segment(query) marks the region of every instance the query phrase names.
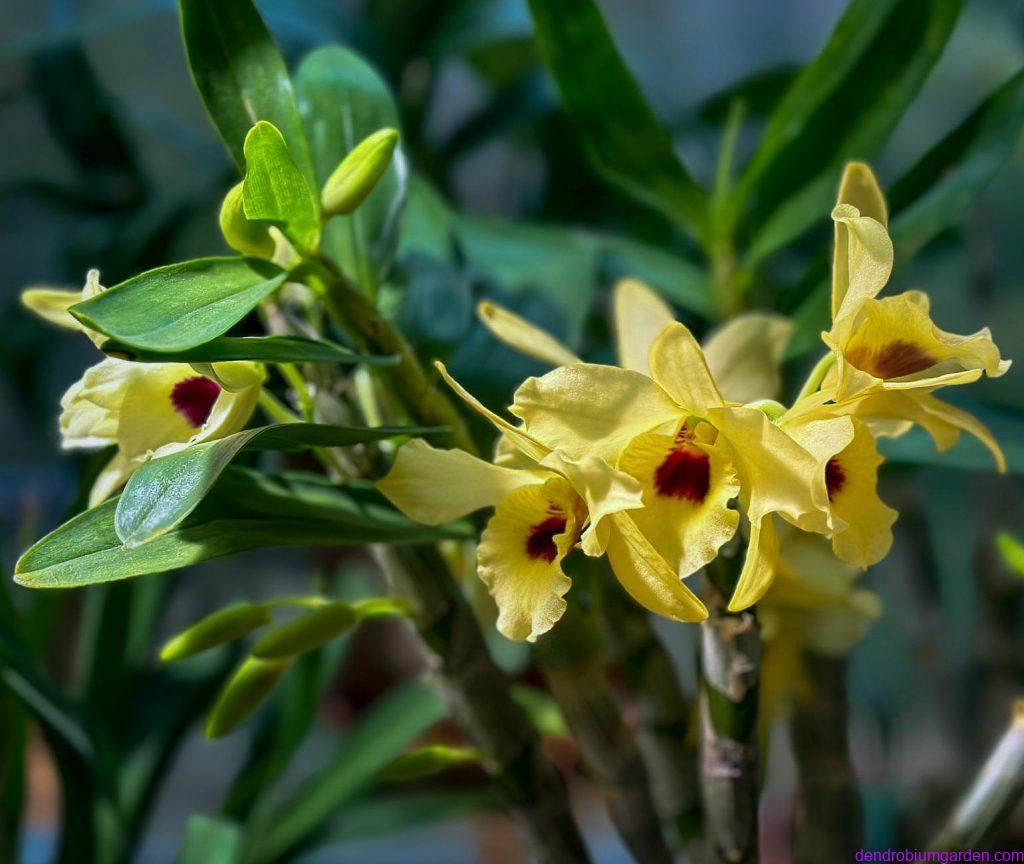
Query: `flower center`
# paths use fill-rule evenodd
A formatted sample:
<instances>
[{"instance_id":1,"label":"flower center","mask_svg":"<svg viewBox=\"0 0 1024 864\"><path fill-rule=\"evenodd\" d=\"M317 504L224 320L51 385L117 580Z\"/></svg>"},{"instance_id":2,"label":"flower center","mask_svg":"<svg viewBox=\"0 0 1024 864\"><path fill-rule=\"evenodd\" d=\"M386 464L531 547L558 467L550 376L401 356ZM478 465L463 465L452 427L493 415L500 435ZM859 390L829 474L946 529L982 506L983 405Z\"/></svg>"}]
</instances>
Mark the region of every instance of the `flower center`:
<instances>
[{"instance_id":1,"label":"flower center","mask_svg":"<svg viewBox=\"0 0 1024 864\"><path fill-rule=\"evenodd\" d=\"M199 375L180 380L174 387L171 393L171 401L174 408L194 427L201 427L207 420L221 389L217 382Z\"/></svg>"},{"instance_id":2,"label":"flower center","mask_svg":"<svg viewBox=\"0 0 1024 864\"><path fill-rule=\"evenodd\" d=\"M708 455L696 447L682 445L673 449L655 471L654 478L654 485L659 495L674 498L686 500L696 504L703 502L710 488L710 468Z\"/></svg>"},{"instance_id":3,"label":"flower center","mask_svg":"<svg viewBox=\"0 0 1024 864\"><path fill-rule=\"evenodd\" d=\"M862 346L853 346L847 353L847 358L852 365L881 379L897 378L913 374L934 365L937 361L917 344L903 340L895 340L877 349L873 349Z\"/></svg>"},{"instance_id":4,"label":"flower center","mask_svg":"<svg viewBox=\"0 0 1024 864\"><path fill-rule=\"evenodd\" d=\"M565 531L567 520L561 516L552 516L532 527L526 541L526 552L532 559L541 560L551 564L557 556L558 550L554 538Z\"/></svg>"},{"instance_id":5,"label":"flower center","mask_svg":"<svg viewBox=\"0 0 1024 864\"><path fill-rule=\"evenodd\" d=\"M825 471L825 480L829 500L831 501L835 493L840 492L846 482L846 475L844 470L835 458L831 458L826 464Z\"/></svg>"}]
</instances>

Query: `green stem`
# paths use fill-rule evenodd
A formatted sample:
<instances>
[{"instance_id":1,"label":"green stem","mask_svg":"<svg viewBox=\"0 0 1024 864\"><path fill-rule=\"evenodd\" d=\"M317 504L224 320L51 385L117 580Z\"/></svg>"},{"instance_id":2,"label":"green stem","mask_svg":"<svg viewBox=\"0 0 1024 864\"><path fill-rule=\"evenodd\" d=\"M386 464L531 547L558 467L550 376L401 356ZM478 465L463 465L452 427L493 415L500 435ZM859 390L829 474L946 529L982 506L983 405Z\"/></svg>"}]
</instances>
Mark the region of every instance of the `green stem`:
<instances>
[{"instance_id":1,"label":"green stem","mask_svg":"<svg viewBox=\"0 0 1024 864\"><path fill-rule=\"evenodd\" d=\"M302 422L302 418L295 414L276 398L269 390L262 387L258 399L258 403L270 419L278 423L291 423ZM351 475L351 471L345 466L329 448L318 447L311 450L317 459L327 468L335 473L339 477L347 477Z\"/></svg>"},{"instance_id":2,"label":"green stem","mask_svg":"<svg viewBox=\"0 0 1024 864\"><path fill-rule=\"evenodd\" d=\"M315 405L307 383L293 363L282 363L277 365L286 382L294 390L302 412L303 419L310 423L313 419L315 412Z\"/></svg>"},{"instance_id":3,"label":"green stem","mask_svg":"<svg viewBox=\"0 0 1024 864\"><path fill-rule=\"evenodd\" d=\"M835 363L835 355L832 351L822 356L813 368L797 396L795 401L798 402L802 399L816 392L820 387L826 375Z\"/></svg>"},{"instance_id":4,"label":"green stem","mask_svg":"<svg viewBox=\"0 0 1024 864\"><path fill-rule=\"evenodd\" d=\"M856 776L849 752L845 659L805 654L804 661L813 686L810 698L798 700L793 720L793 744L798 776L794 828L793 859L796 864L816 864L823 861L853 861L856 851L864 846L863 809Z\"/></svg>"},{"instance_id":5,"label":"green stem","mask_svg":"<svg viewBox=\"0 0 1024 864\"><path fill-rule=\"evenodd\" d=\"M542 751L541 740L522 707L511 697L511 685L506 675L492 661L473 611L451 577L446 565L434 547L401 547L379 546L374 548L386 572L401 585L417 607L417 622L423 639L439 658L442 687L457 722L476 746L482 750L498 790L526 834L537 861L547 864L584 864L590 860L572 816L564 780Z\"/></svg>"},{"instance_id":6,"label":"green stem","mask_svg":"<svg viewBox=\"0 0 1024 864\"><path fill-rule=\"evenodd\" d=\"M610 816L625 844L637 861L670 864L673 857L662 832L661 822L654 802L645 766L632 731L623 721L613 690L605 672L601 649L601 635L593 618L582 606L580 598L581 587L575 579L573 590L567 597L568 607L559 624L537 642L536 652L543 674L591 773L599 780Z\"/></svg>"},{"instance_id":7,"label":"green stem","mask_svg":"<svg viewBox=\"0 0 1024 864\"><path fill-rule=\"evenodd\" d=\"M701 670L700 711L702 732L700 765L705 817L708 864L755 864L759 861L758 838L759 760L757 730L758 697L762 646L756 617L750 610L737 614L729 613L726 608L736 578L735 569L720 558L709 568L709 577L713 587L709 594L709 618L701 624Z\"/></svg>"},{"instance_id":8,"label":"green stem","mask_svg":"<svg viewBox=\"0 0 1024 864\"><path fill-rule=\"evenodd\" d=\"M472 453L476 450L464 422L451 400L438 388L436 379L426 373L411 346L395 328L382 317L370 299L353 287L329 259L317 259L330 273L323 287L327 312L336 323L355 340L361 350L384 355L398 355L399 361L395 366L379 367L379 371L392 391L416 421L425 425L440 425L449 427L448 439L451 445Z\"/></svg>"}]
</instances>

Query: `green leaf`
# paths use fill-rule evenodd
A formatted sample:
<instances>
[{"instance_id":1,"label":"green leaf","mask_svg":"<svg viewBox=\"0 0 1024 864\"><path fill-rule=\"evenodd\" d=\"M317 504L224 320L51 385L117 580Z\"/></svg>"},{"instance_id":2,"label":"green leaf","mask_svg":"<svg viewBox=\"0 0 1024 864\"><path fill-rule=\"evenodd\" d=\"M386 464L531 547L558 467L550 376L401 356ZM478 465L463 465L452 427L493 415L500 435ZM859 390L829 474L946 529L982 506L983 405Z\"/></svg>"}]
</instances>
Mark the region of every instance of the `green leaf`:
<instances>
[{"instance_id":1,"label":"green leaf","mask_svg":"<svg viewBox=\"0 0 1024 864\"><path fill-rule=\"evenodd\" d=\"M364 60L345 48L331 46L315 50L304 59L297 72L296 83L302 115L313 154L316 172L322 183L331 176L343 159L365 138L383 128L399 128L398 112L387 86L380 77ZM397 246L400 220L405 199L407 170L401 150L397 150L389 168L357 210L349 216L330 220L324 227L322 247L358 285L372 295L387 274Z\"/></svg>"},{"instance_id":2,"label":"green leaf","mask_svg":"<svg viewBox=\"0 0 1024 864\"><path fill-rule=\"evenodd\" d=\"M492 791L438 791L403 795L378 796L355 801L343 807L320 847L332 843L342 843L369 837L391 837L400 832L410 830L418 826L471 815L482 811L499 809L501 805L498 796Z\"/></svg>"},{"instance_id":3,"label":"green leaf","mask_svg":"<svg viewBox=\"0 0 1024 864\"><path fill-rule=\"evenodd\" d=\"M286 272L269 262L245 258L205 258L166 266L145 272L71 307L70 312L84 324L132 347L165 352L190 349L221 336L285 281Z\"/></svg>"},{"instance_id":4,"label":"green leaf","mask_svg":"<svg viewBox=\"0 0 1024 864\"><path fill-rule=\"evenodd\" d=\"M244 140L254 122L264 120L273 123L282 133L296 163L310 182L315 180L311 156L285 64L257 10L251 0L179 0L183 39L190 69L207 111L241 173L245 171Z\"/></svg>"},{"instance_id":5,"label":"green leaf","mask_svg":"<svg viewBox=\"0 0 1024 864\"><path fill-rule=\"evenodd\" d=\"M200 443L145 463L132 475L118 503L115 519L117 534L128 549L138 547L165 533L184 519L197 507L232 460L243 450L290 451L318 447L337 447L377 441L401 435L422 435L444 430L418 427L347 427L310 423L287 423L245 430L216 440Z\"/></svg>"},{"instance_id":6,"label":"green leaf","mask_svg":"<svg viewBox=\"0 0 1024 864\"><path fill-rule=\"evenodd\" d=\"M211 739L224 736L245 722L268 696L289 666L289 660L264 660L248 657L239 667L223 689L210 713L206 728L206 736Z\"/></svg>"},{"instance_id":7,"label":"green leaf","mask_svg":"<svg viewBox=\"0 0 1024 864\"><path fill-rule=\"evenodd\" d=\"M1024 71L1020 71L989 96L963 122L940 141L892 186L888 197L891 213L891 230L898 264L910 260L933 239L950 225L961 220L973 200L990 184L1014 151L1024 124Z\"/></svg>"},{"instance_id":8,"label":"green leaf","mask_svg":"<svg viewBox=\"0 0 1024 864\"><path fill-rule=\"evenodd\" d=\"M193 815L187 822L184 842L179 864L235 864L240 846L241 836L238 826L220 819L214 819L200 815Z\"/></svg>"},{"instance_id":9,"label":"green leaf","mask_svg":"<svg viewBox=\"0 0 1024 864\"><path fill-rule=\"evenodd\" d=\"M332 341L294 336L245 336L241 337L219 337L195 347L171 352L163 352L137 348L115 340L107 340L102 347L105 353L138 362L214 363L227 361L246 360L270 363L325 363L383 365L396 365L397 355L374 356L358 354Z\"/></svg>"},{"instance_id":10,"label":"green leaf","mask_svg":"<svg viewBox=\"0 0 1024 864\"><path fill-rule=\"evenodd\" d=\"M1024 577L1024 545L1018 540L1007 532L1001 532L996 538L997 548L1006 566L1019 576Z\"/></svg>"},{"instance_id":11,"label":"green leaf","mask_svg":"<svg viewBox=\"0 0 1024 864\"><path fill-rule=\"evenodd\" d=\"M238 602L213 612L167 641L160 652L160 660L165 663L177 661L240 639L257 629L272 623L272 617L265 605L246 602Z\"/></svg>"},{"instance_id":12,"label":"green leaf","mask_svg":"<svg viewBox=\"0 0 1024 864\"><path fill-rule=\"evenodd\" d=\"M481 758L480 752L474 749L436 744L423 747L397 757L384 767L378 775L378 779L383 782L406 782L439 773L453 766L473 762L479 762Z\"/></svg>"},{"instance_id":13,"label":"green leaf","mask_svg":"<svg viewBox=\"0 0 1024 864\"><path fill-rule=\"evenodd\" d=\"M244 860L249 864L263 864L288 858L291 852L309 841L333 814L373 782L380 770L445 715L445 709L441 699L434 691L417 682L392 690L376 702L343 739L336 753L326 765L306 780L277 812L251 826L246 835Z\"/></svg>"},{"instance_id":14,"label":"green leaf","mask_svg":"<svg viewBox=\"0 0 1024 864\"><path fill-rule=\"evenodd\" d=\"M830 209L844 160L871 157L880 148L917 94L932 67L942 53L958 17L963 0L854 0L845 11L822 52L800 75L772 115L759 147L735 190L735 206L751 203L750 225L755 229L752 244L761 258L806 229ZM788 220L768 218L785 204ZM759 232L770 231L770 237L761 237ZM788 202L799 195L799 203Z\"/></svg>"},{"instance_id":15,"label":"green leaf","mask_svg":"<svg viewBox=\"0 0 1024 864\"><path fill-rule=\"evenodd\" d=\"M691 176L675 152L670 135L655 116L617 50L594 0L529 0L539 49L559 88L565 109L582 137L588 156L598 171L637 200L660 211L701 238L706 233L707 195Z\"/></svg>"},{"instance_id":16,"label":"green leaf","mask_svg":"<svg viewBox=\"0 0 1024 864\"><path fill-rule=\"evenodd\" d=\"M76 587L172 570L252 549L280 546L346 546L378 542L417 543L472 536L471 527L461 522L435 529L414 524L391 508L376 491L357 487L340 487L300 475L268 476L238 468L229 468L194 513L170 532L136 549L125 549L116 533L114 522L117 498L82 513L52 532L26 551L15 567L15 581L27 587L44 588Z\"/></svg>"},{"instance_id":17,"label":"green leaf","mask_svg":"<svg viewBox=\"0 0 1024 864\"><path fill-rule=\"evenodd\" d=\"M243 205L246 218L269 222L278 227L299 250L316 250L320 236L320 216L319 203L278 129L267 121L260 121L254 125L245 138L244 147L246 170L243 186Z\"/></svg>"}]
</instances>

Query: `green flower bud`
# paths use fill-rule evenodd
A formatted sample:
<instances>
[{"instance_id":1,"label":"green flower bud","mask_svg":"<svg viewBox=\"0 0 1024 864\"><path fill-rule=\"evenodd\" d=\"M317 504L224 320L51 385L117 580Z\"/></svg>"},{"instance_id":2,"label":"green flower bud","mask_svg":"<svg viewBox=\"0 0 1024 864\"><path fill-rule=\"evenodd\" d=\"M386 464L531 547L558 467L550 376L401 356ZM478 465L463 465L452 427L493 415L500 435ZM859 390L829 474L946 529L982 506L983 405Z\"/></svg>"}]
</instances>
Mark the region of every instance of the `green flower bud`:
<instances>
[{"instance_id":1,"label":"green flower bud","mask_svg":"<svg viewBox=\"0 0 1024 864\"><path fill-rule=\"evenodd\" d=\"M275 242L266 225L247 219L243 209L243 183L239 183L228 192L224 199L220 213L220 227L229 246L241 254L268 260L272 258L275 250Z\"/></svg>"},{"instance_id":2,"label":"green flower bud","mask_svg":"<svg viewBox=\"0 0 1024 864\"><path fill-rule=\"evenodd\" d=\"M270 614L264 606L248 603L237 603L219 610L200 620L168 641L161 650L160 659L164 662L173 662L242 638L254 630L271 623L272 619Z\"/></svg>"},{"instance_id":3,"label":"green flower bud","mask_svg":"<svg viewBox=\"0 0 1024 864\"><path fill-rule=\"evenodd\" d=\"M324 218L351 213L362 203L374 188L387 169L398 141L398 132L390 127L377 131L363 140L345 157L332 174L322 190L321 207Z\"/></svg>"},{"instance_id":4,"label":"green flower bud","mask_svg":"<svg viewBox=\"0 0 1024 864\"><path fill-rule=\"evenodd\" d=\"M223 736L241 725L264 701L289 666L289 661L266 661L250 657L240 666L221 692L209 716L206 729L207 737L212 739Z\"/></svg>"},{"instance_id":5,"label":"green flower bud","mask_svg":"<svg viewBox=\"0 0 1024 864\"><path fill-rule=\"evenodd\" d=\"M266 660L286 658L315 649L341 635L353 627L360 618L352 605L338 601L325 604L276 628L257 643L253 649L253 656Z\"/></svg>"},{"instance_id":6,"label":"green flower bud","mask_svg":"<svg viewBox=\"0 0 1024 864\"><path fill-rule=\"evenodd\" d=\"M382 769L377 779L383 782L406 782L435 774L455 765L481 761L481 756L478 750L467 748L453 747L439 744L427 746L399 756Z\"/></svg>"}]
</instances>

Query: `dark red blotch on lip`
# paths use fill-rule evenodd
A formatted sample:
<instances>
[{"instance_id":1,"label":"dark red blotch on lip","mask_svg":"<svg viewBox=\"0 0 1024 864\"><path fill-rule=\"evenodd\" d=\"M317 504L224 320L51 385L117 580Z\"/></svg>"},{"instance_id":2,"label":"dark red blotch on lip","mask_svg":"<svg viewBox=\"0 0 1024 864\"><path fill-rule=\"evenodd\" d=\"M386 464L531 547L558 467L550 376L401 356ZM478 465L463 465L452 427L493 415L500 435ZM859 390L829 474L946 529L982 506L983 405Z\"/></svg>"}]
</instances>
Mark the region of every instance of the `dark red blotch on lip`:
<instances>
[{"instance_id":1,"label":"dark red blotch on lip","mask_svg":"<svg viewBox=\"0 0 1024 864\"><path fill-rule=\"evenodd\" d=\"M171 400L174 407L193 427L201 427L209 417L215 402L221 391L220 387L215 381L199 375L178 381L171 392Z\"/></svg>"},{"instance_id":2,"label":"dark red blotch on lip","mask_svg":"<svg viewBox=\"0 0 1024 864\"><path fill-rule=\"evenodd\" d=\"M553 562L557 556L558 550L554 537L565 532L566 524L566 519L558 516L553 516L532 527L531 531L526 541L526 551L531 558L549 563Z\"/></svg>"},{"instance_id":3,"label":"dark red blotch on lip","mask_svg":"<svg viewBox=\"0 0 1024 864\"><path fill-rule=\"evenodd\" d=\"M685 446L673 449L655 471L654 484L659 495L685 500L698 504L704 501L710 488L710 467L708 455L697 448Z\"/></svg>"},{"instance_id":4,"label":"dark red blotch on lip","mask_svg":"<svg viewBox=\"0 0 1024 864\"><path fill-rule=\"evenodd\" d=\"M832 500L833 496L842 489L846 481L846 474L843 468L834 457L826 463L825 472L825 478L827 491L829 500Z\"/></svg>"}]
</instances>

